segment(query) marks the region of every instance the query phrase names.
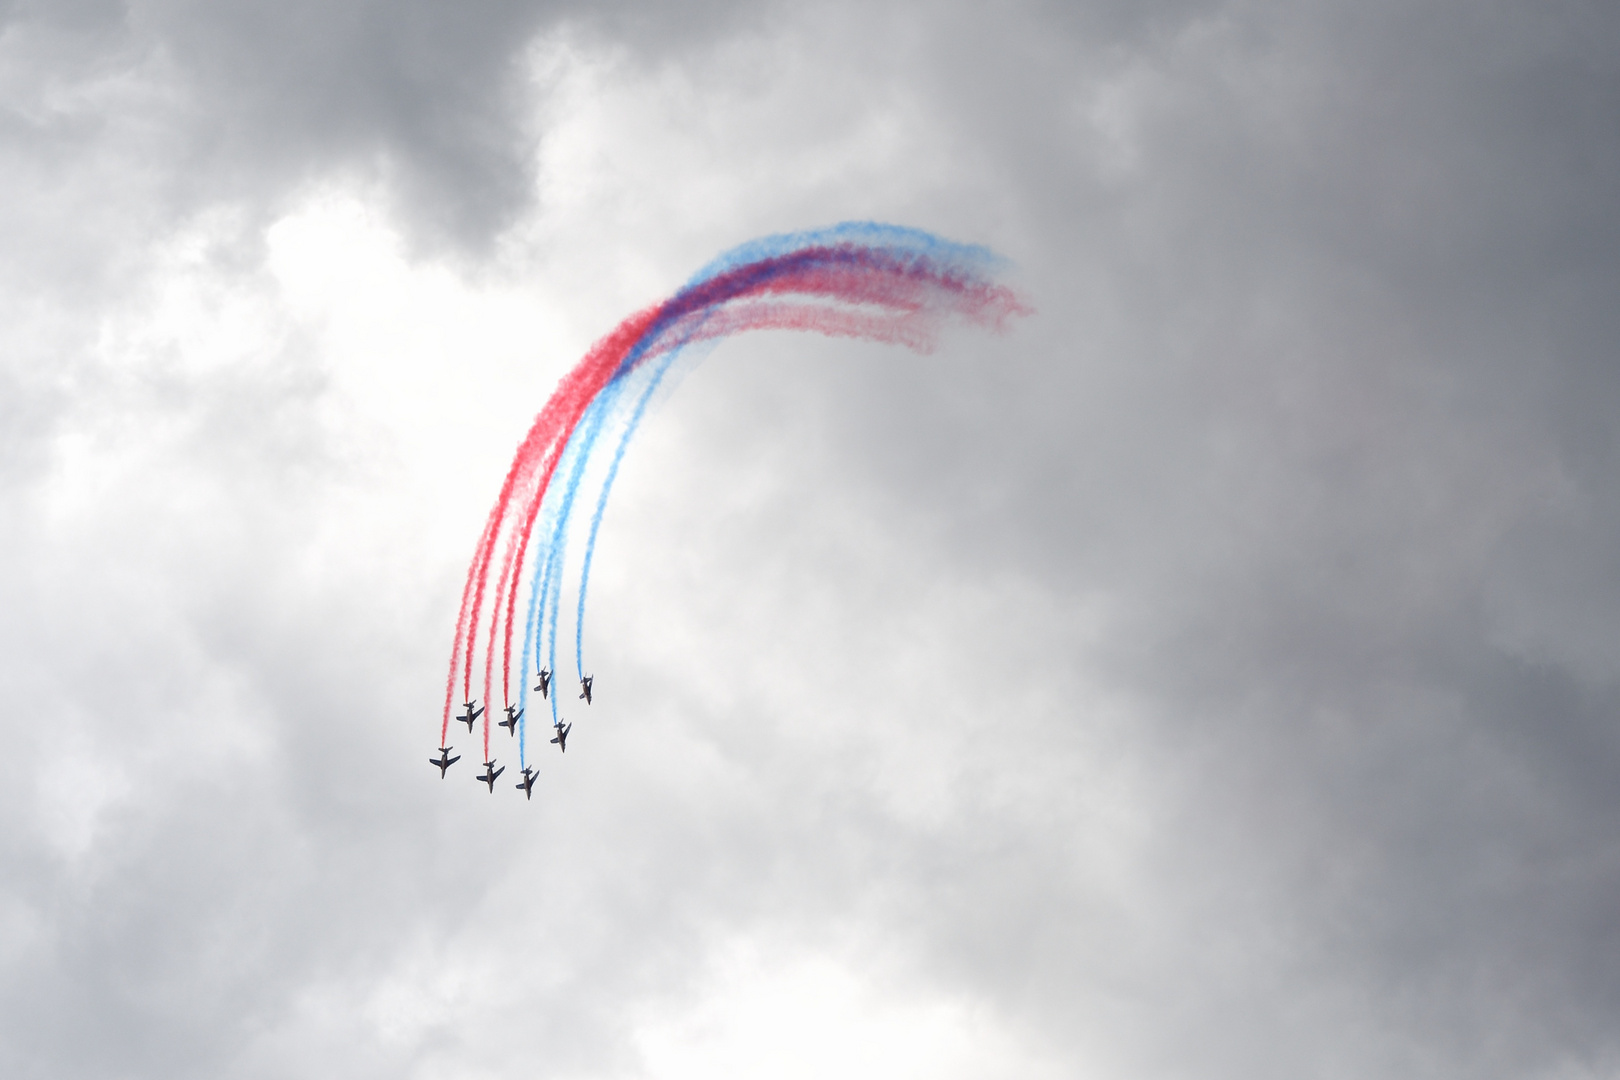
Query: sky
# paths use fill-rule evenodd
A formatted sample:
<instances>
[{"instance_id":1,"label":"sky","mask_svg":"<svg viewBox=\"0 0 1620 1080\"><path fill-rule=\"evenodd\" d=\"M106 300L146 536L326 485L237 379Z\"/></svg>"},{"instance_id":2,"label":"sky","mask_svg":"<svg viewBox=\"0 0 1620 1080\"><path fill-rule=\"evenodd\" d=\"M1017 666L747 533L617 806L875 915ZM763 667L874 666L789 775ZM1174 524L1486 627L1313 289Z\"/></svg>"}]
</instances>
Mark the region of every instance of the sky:
<instances>
[{"instance_id":1,"label":"sky","mask_svg":"<svg viewBox=\"0 0 1620 1080\"><path fill-rule=\"evenodd\" d=\"M702 3L367 0L12 0L0 4L0 671L8 777L0 798L0 1075L22 1078L940 1078L1598 1080L1620 1076L1620 74L1620 14L1602 2L1312 0ZM556 383L596 339L738 242L852 219L894 222L995 249L1036 313L999 335L951 331L933 353L767 332L726 341L658 405L627 454L596 552L585 650L598 682L562 757L545 750L532 802L430 769L462 577L513 451Z\"/></svg>"}]
</instances>

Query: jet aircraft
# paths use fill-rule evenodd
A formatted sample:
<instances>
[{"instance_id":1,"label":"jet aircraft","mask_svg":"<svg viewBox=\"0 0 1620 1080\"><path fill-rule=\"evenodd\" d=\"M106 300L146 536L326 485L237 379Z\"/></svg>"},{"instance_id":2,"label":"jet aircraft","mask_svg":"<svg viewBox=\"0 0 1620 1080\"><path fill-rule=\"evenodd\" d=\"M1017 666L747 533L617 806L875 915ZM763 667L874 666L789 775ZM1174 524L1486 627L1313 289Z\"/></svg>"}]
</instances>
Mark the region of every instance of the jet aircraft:
<instances>
[{"instance_id":1,"label":"jet aircraft","mask_svg":"<svg viewBox=\"0 0 1620 1080\"><path fill-rule=\"evenodd\" d=\"M430 759L430 764L434 765L441 768L441 779L443 779L449 766L459 760L459 755L455 757L449 757L449 751L454 747L440 747L441 754L438 759Z\"/></svg>"},{"instance_id":2,"label":"jet aircraft","mask_svg":"<svg viewBox=\"0 0 1620 1080\"><path fill-rule=\"evenodd\" d=\"M527 799L532 799L532 786L538 775L532 767L524 767L523 772L524 780L517 784L516 787L524 791Z\"/></svg>"},{"instance_id":3,"label":"jet aircraft","mask_svg":"<svg viewBox=\"0 0 1620 1080\"><path fill-rule=\"evenodd\" d=\"M543 698L549 697L549 687L551 680L551 673L545 669L541 669L538 673L538 680L535 690L542 693Z\"/></svg>"},{"instance_id":4,"label":"jet aircraft","mask_svg":"<svg viewBox=\"0 0 1620 1080\"><path fill-rule=\"evenodd\" d=\"M549 741L560 746L560 752L566 752L566 740L572 727L571 723L566 725L560 720L555 724L557 735Z\"/></svg>"},{"instance_id":5,"label":"jet aircraft","mask_svg":"<svg viewBox=\"0 0 1620 1080\"><path fill-rule=\"evenodd\" d=\"M493 759L485 762L486 770L485 774L475 778L480 782L485 782L489 785L489 789L492 794L495 781L504 771L504 767L497 769L494 768L495 763Z\"/></svg>"},{"instance_id":6,"label":"jet aircraft","mask_svg":"<svg viewBox=\"0 0 1620 1080\"><path fill-rule=\"evenodd\" d=\"M499 722L497 725L508 729L510 735L515 735L515 728L519 720L523 714L523 710L511 705L505 706L507 715L507 719Z\"/></svg>"},{"instance_id":7,"label":"jet aircraft","mask_svg":"<svg viewBox=\"0 0 1620 1080\"><path fill-rule=\"evenodd\" d=\"M474 709L475 702L470 701L465 703L465 707L468 711L465 715L457 717L457 721L466 723L471 734L474 724L477 719L485 710L481 707Z\"/></svg>"},{"instance_id":8,"label":"jet aircraft","mask_svg":"<svg viewBox=\"0 0 1620 1080\"><path fill-rule=\"evenodd\" d=\"M586 676L581 679L582 693L578 696L587 701L588 706L591 703L593 689L594 676Z\"/></svg>"}]
</instances>

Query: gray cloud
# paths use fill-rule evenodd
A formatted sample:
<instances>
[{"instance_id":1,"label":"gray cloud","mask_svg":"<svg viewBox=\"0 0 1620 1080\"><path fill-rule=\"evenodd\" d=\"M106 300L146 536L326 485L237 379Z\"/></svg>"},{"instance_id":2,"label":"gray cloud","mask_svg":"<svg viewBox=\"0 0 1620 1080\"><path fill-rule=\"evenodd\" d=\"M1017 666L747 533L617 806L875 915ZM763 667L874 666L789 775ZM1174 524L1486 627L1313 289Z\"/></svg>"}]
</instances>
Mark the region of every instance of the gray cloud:
<instances>
[{"instance_id":1,"label":"gray cloud","mask_svg":"<svg viewBox=\"0 0 1620 1080\"><path fill-rule=\"evenodd\" d=\"M0 406L0 682L12 702L0 896L0 1069L10 1076L641 1075L648 1021L696 1008L735 938L835 959L896 1000L960 999L1059 1075L1603 1076L1616 1059L1616 744L1614 375L1620 23L1597 6L1095 5L659 12L488 5L13 5L5 11ZM867 214L899 218L1004 250L1041 312L1001 339L956 338L928 358L769 337L731 343L686 382L634 448L604 539L592 626L604 698L530 807L429 781L423 759L461 568L438 541L442 514L499 479L394 475L419 447L376 436L317 327L277 313L242 354L201 363L173 342L129 345L119 328L162 306L164 247L205 219L211 247L188 264L209 287L277 300L262 227L322 182L381 191L419 269L440 255L472 281L533 233L571 253L534 176L554 149L522 60L544 34L605 60L596 90L655 94L693 154L623 188L656 221L662 187L722 179L746 195L717 225L697 199L645 241L654 265L767 230ZM487 436L449 408L421 447ZM446 372L489 379L476 358L452 357ZM815 164L775 191L781 159ZM834 153L867 125L866 158Z\"/></svg>"},{"instance_id":2,"label":"gray cloud","mask_svg":"<svg viewBox=\"0 0 1620 1080\"><path fill-rule=\"evenodd\" d=\"M654 55L710 31L726 17L727 5L683 5L655 10L528 0L497 0L469 5L352 3L336 4L198 3L157 1L149 3L14 4L2 15L23 99L10 115L22 163L36 169L65 154L79 168L97 145L124 143L138 160L119 160L119 180L150 183L148 213L185 214L212 201L259 202L274 213L307 184L345 174L380 182L412 240L441 255L483 249L531 203L535 145L525 53L538 34L567 24L583 34L610 34Z\"/></svg>"},{"instance_id":3,"label":"gray cloud","mask_svg":"<svg viewBox=\"0 0 1620 1080\"><path fill-rule=\"evenodd\" d=\"M1589 10L1455 13L1432 8L1286 15L1262 8L1190 25L1123 60L1151 89L1133 130L1129 176L1099 184L1085 157L1103 139L1035 95L976 106L980 112L1041 117L1049 126L981 134L1067 149L1072 165L1030 171L1020 209L1058 237L1027 271L1042 299L1042 345L1014 372L981 356L929 381L907 372L880 383L859 416L951 417L947 427L835 440L902 499L932 488L930 513L969 574L1015 559L1078 594L1101 587L1129 605L1108 668L1157 700L1165 743L1186 746L1201 767L1187 785L1186 845L1244 844L1263 913L1321 966L1283 981L1289 995L1302 977L1360 999L1365 1022L1460 1071L1519 1076L1562 1058L1608 1060L1615 987L1601 961L1612 935L1611 868L1614 666L1592 659L1608 597L1601 510L1573 525L1572 507L1607 505L1607 439L1573 416L1611 411L1591 372L1607 369L1612 271L1599 251L1614 223L1612 23ZM1283 1001L1241 983L1233 993L1258 1020L1229 1019L1251 1069ZM1318 1067L1331 1034L1319 1032L1276 1071ZM1023 82L1045 87L1086 66L1078 49ZM1332 1055L1347 1073L1376 1068L1346 1045ZM940 93L997 93L941 74ZM1217 904L1204 913L1215 936L1234 915ZM1591 597L1584 621L1566 607L1571 590ZM930 468L960 445L989 450ZM1544 595L1528 583L1543 573L1561 580Z\"/></svg>"}]
</instances>

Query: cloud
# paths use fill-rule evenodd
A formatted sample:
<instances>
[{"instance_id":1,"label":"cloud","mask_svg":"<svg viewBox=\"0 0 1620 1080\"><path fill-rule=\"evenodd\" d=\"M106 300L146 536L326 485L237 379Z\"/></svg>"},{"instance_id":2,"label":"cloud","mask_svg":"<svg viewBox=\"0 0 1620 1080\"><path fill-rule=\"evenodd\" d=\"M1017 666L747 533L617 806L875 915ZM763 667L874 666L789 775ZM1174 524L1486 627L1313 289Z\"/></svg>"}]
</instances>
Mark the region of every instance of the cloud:
<instances>
[{"instance_id":1,"label":"cloud","mask_svg":"<svg viewBox=\"0 0 1620 1080\"><path fill-rule=\"evenodd\" d=\"M2 1069L9 1076L545 1075L628 1077L827 1064L855 1075L935 1068L941 1038L959 1074L1280 1075L1600 1076L1616 1061L1613 567L1616 20L1594 7L1226 4L736 8L151 4L8 7L1 39L0 668L16 782L0 790ZM688 378L637 438L603 532L590 622L599 696L529 805L425 767L463 564L517 437L558 376L597 335L731 244L759 233L864 216L916 224L1008 253L1040 313L1004 338L954 337L932 356L767 335L728 343Z\"/></svg>"}]
</instances>

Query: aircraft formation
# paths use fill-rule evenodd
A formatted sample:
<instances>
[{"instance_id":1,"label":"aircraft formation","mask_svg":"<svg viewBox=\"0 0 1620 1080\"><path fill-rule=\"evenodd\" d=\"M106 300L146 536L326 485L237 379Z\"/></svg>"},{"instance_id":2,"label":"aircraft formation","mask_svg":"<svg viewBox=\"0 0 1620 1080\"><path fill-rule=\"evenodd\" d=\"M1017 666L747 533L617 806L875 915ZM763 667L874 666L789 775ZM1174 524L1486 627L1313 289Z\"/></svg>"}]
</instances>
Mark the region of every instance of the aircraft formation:
<instances>
[{"instance_id":1,"label":"aircraft formation","mask_svg":"<svg viewBox=\"0 0 1620 1080\"><path fill-rule=\"evenodd\" d=\"M462 759L462 755L449 756L456 746L439 746L439 756L427 760L437 770L441 781L448 774L451 766ZM551 744L564 754L569 750L569 734L574 726L558 716L552 725L556 731L551 738ZM488 784L492 796L496 790L496 784L506 766L496 766L497 758L489 758L481 775L472 778L483 784ZM518 780L517 788L526 799L535 797L535 780L539 775L534 766L524 765L522 780ZM467 724L468 736L484 710L476 701L467 701L463 706L462 716L455 717L460 724ZM507 735L517 735L517 725L523 718L523 709L511 704L505 708L506 720L497 722L497 727L507 728ZM589 705L596 686L596 675L586 675L580 682L580 699ZM551 672L543 668L535 685L536 693L545 698L551 697Z\"/></svg>"},{"instance_id":2,"label":"aircraft formation","mask_svg":"<svg viewBox=\"0 0 1620 1080\"><path fill-rule=\"evenodd\" d=\"M505 771L505 766L497 766L497 758L491 757L484 765L484 773L475 777L478 782L487 784L490 794L494 791L496 782ZM428 759L430 764L440 770L441 779L446 778L449 767L460 760L460 755L451 756L453 745L439 747L439 757ZM504 707L507 719L498 721L497 726L507 729L509 735L515 735L525 710L518 706L509 704ZM466 723L470 734L479 718L485 714L485 708L470 700L464 703L464 713L454 719ZM549 743L559 746L560 752L566 752L566 744L573 725L559 717L554 722L554 734ZM535 768L526 764L520 769L524 779L515 785L530 801L538 774ZM543 667L539 672L537 685L533 688L545 698L549 698L552 681L551 672ZM591 705L594 689L594 675L581 678L579 699Z\"/></svg>"},{"instance_id":3,"label":"aircraft formation","mask_svg":"<svg viewBox=\"0 0 1620 1080\"><path fill-rule=\"evenodd\" d=\"M552 743L565 753L571 727L558 712L556 674L570 651L582 702L591 705L594 683L585 666L586 599L599 529L628 444L657 395L721 341L755 330L788 330L902 346L926 354L947 323L964 323L995 332L1033 310L999 278L1008 265L987 248L950 241L919 230L871 222L848 222L821 229L762 237L719 255L666 299L629 316L602 338L561 378L521 442L482 530L463 585L443 697L439 757L431 761L444 778L453 760L448 728L459 698L470 738L484 715L481 739L485 773L476 778L492 791L502 772L489 741L496 725L513 735L526 798L534 786L522 708L509 704L497 725L477 703L509 702L524 693L531 662L553 723Z\"/></svg>"}]
</instances>

